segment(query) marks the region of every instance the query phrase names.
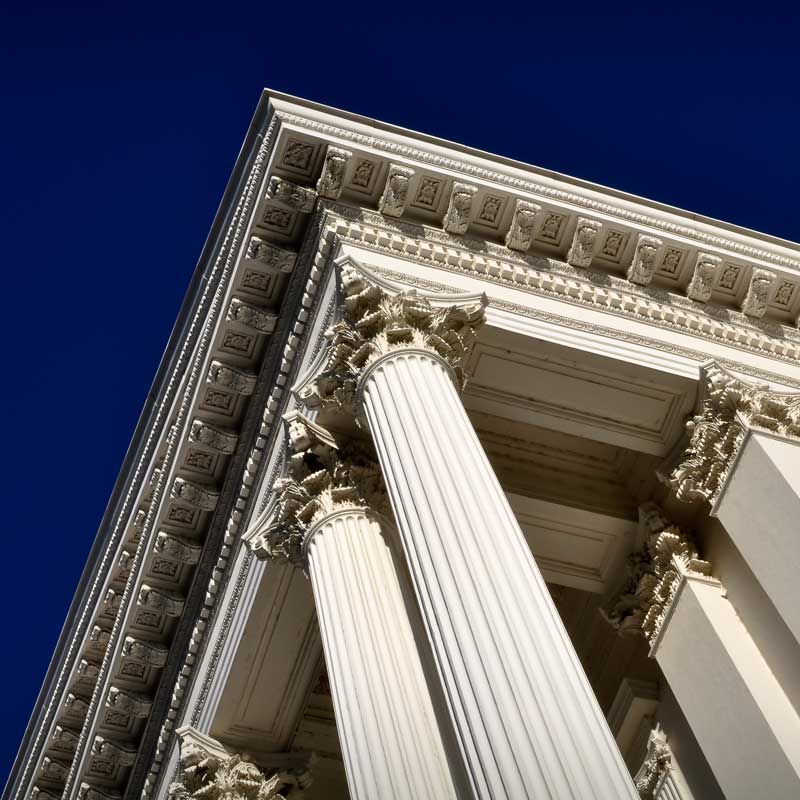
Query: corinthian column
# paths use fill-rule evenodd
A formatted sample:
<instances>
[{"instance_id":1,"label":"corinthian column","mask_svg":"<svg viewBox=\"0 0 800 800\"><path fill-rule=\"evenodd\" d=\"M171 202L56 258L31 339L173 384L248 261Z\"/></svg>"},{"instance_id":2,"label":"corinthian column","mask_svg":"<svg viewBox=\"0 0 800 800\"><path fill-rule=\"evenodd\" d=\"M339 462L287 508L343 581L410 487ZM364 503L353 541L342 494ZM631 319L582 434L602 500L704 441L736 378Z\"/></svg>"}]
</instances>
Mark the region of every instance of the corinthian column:
<instances>
[{"instance_id":1,"label":"corinthian column","mask_svg":"<svg viewBox=\"0 0 800 800\"><path fill-rule=\"evenodd\" d=\"M356 438L337 442L328 431L299 414L287 415L292 455L289 461L289 476L277 483L278 503L269 526L249 539L257 555L287 559L307 570L312 582L350 794L354 800L448 799L456 796L414 635L385 515L387 509L379 468Z\"/></svg>"},{"instance_id":2,"label":"corinthian column","mask_svg":"<svg viewBox=\"0 0 800 800\"><path fill-rule=\"evenodd\" d=\"M482 299L438 308L411 292L390 296L367 273L346 260L341 265L346 318L331 329L332 348L327 370L306 398L322 406L351 402L354 386L375 444L430 642L474 798L608 798L636 798L635 789L519 527L460 401L462 359L483 316Z\"/></svg>"}]
</instances>

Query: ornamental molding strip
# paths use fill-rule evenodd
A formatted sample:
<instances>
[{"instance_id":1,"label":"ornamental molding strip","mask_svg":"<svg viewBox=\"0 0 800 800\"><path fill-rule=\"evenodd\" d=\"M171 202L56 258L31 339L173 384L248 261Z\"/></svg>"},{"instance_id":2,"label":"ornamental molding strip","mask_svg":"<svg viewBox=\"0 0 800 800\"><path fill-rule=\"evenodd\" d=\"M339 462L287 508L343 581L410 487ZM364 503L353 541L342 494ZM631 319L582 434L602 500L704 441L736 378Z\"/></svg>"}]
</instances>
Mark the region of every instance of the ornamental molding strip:
<instances>
[{"instance_id":1,"label":"ornamental molding strip","mask_svg":"<svg viewBox=\"0 0 800 800\"><path fill-rule=\"evenodd\" d=\"M307 547L317 525L330 515L348 508L363 508L381 517L391 516L381 471L369 442L352 435L336 435L310 420L298 411L284 415L288 442L287 475L276 481L274 486L275 504L264 521L243 537L250 549L259 558L286 561L305 570L307 562Z\"/></svg>"},{"instance_id":2,"label":"ornamental molding strip","mask_svg":"<svg viewBox=\"0 0 800 800\"><path fill-rule=\"evenodd\" d=\"M661 476L675 492L677 499L686 502L703 500L713 504L725 483L749 428L768 431L791 440L800 440L800 393L780 393L771 391L766 384L750 384L736 377L711 360L701 367L701 384L703 388L700 411L687 424L689 442L678 463L666 476Z\"/></svg>"},{"instance_id":3,"label":"ornamental molding strip","mask_svg":"<svg viewBox=\"0 0 800 800\"><path fill-rule=\"evenodd\" d=\"M649 503L639 508L639 539L643 540L641 547L629 556L626 562L626 575L622 586L603 610L603 616L622 634L643 633L652 647L656 640L684 575L711 576L711 565L699 557L692 534L668 520L657 505Z\"/></svg>"},{"instance_id":4,"label":"ornamental molding strip","mask_svg":"<svg viewBox=\"0 0 800 800\"><path fill-rule=\"evenodd\" d=\"M359 213L356 220L352 208L336 206L331 208L340 218L335 229L341 240L375 252L407 258L447 271L472 274L480 279L512 286L517 289L622 316L655 326L669 328L706 340L710 338L722 344L762 354L787 363L796 363L800 357L800 330L761 321L756 327L750 317L723 307L701 304L667 289L650 285L637 287L629 281L610 275L601 283L587 277L586 270L555 259L515 253L490 242L482 242L480 250L470 250L471 240L454 237L424 225L386 219L366 211ZM709 264L714 269L714 257L702 256L698 267L704 277L699 279L694 291L701 292Z\"/></svg>"},{"instance_id":5,"label":"ornamental molding strip","mask_svg":"<svg viewBox=\"0 0 800 800\"><path fill-rule=\"evenodd\" d=\"M217 741L188 726L177 730L180 744L179 778L169 786L168 795L169 800L259 800L302 800L313 781L311 770L314 755L307 753L297 753L275 757L286 762L282 766L267 765L257 766L248 754L233 754Z\"/></svg>"}]
</instances>

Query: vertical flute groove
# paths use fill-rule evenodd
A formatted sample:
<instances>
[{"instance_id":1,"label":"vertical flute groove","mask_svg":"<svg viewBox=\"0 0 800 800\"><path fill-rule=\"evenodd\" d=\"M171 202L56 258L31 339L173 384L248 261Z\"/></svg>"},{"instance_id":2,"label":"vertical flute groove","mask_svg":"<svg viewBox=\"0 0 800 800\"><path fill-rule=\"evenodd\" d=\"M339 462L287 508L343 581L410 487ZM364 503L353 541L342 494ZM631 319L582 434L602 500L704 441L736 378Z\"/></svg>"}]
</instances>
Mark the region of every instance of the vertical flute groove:
<instances>
[{"instance_id":1,"label":"vertical flute groove","mask_svg":"<svg viewBox=\"0 0 800 800\"><path fill-rule=\"evenodd\" d=\"M441 800L454 800L455 792L433 706L417 651L407 607L392 551L376 520L361 508L347 508L333 513L314 524L308 547L309 574L312 580L351 795L356 800Z\"/></svg>"},{"instance_id":2,"label":"vertical flute groove","mask_svg":"<svg viewBox=\"0 0 800 800\"><path fill-rule=\"evenodd\" d=\"M364 409L383 471L449 710L476 798L541 797L562 800L615 800L636 798L635 790L528 547L448 375L437 355L400 349L385 356L366 375L362 389Z\"/></svg>"}]
</instances>

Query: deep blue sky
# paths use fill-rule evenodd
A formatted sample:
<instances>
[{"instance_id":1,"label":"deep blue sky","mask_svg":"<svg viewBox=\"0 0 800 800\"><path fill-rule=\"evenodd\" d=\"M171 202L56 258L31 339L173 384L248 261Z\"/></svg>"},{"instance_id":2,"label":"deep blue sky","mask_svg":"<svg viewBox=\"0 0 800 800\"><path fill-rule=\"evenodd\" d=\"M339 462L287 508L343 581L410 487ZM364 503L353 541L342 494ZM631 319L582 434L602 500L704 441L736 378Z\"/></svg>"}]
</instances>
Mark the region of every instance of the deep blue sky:
<instances>
[{"instance_id":1,"label":"deep blue sky","mask_svg":"<svg viewBox=\"0 0 800 800\"><path fill-rule=\"evenodd\" d=\"M2 399L5 553L0 603L4 615L3 702L0 730L0 783L4 782L149 385L261 89L266 85L798 241L798 104L797 18L761 2L740 13L732 3L688 9L568 3L483 3L481 14L459 4L375 2L359 5L263 1L251 4L109 4L6 8L0 19L0 160L4 358Z\"/></svg>"}]
</instances>

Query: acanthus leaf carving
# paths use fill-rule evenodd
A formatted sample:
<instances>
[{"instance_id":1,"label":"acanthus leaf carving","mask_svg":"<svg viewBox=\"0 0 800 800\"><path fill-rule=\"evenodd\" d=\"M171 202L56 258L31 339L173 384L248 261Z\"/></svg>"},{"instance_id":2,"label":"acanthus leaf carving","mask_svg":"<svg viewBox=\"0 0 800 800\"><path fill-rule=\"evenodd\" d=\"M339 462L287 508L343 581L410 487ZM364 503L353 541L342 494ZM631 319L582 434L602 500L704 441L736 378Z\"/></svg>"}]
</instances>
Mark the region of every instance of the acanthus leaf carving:
<instances>
[{"instance_id":1,"label":"acanthus leaf carving","mask_svg":"<svg viewBox=\"0 0 800 800\"><path fill-rule=\"evenodd\" d=\"M213 511L217 504L219 497L219 493L207 487L202 487L196 484L190 482L180 477L176 477L173 484L172 493L172 498L178 500L185 502L202 510L209 511Z\"/></svg>"},{"instance_id":2,"label":"acanthus leaf carving","mask_svg":"<svg viewBox=\"0 0 800 800\"><path fill-rule=\"evenodd\" d=\"M140 606L159 612L168 617L178 617L182 614L185 602L183 598L154 588L146 584L142 584L139 592L138 601Z\"/></svg>"},{"instance_id":3,"label":"acanthus leaf carving","mask_svg":"<svg viewBox=\"0 0 800 800\"><path fill-rule=\"evenodd\" d=\"M127 691L111 685L106 702L106 706L133 718L145 718L149 715L152 705L152 701L150 698Z\"/></svg>"},{"instance_id":4,"label":"acanthus leaf carving","mask_svg":"<svg viewBox=\"0 0 800 800\"><path fill-rule=\"evenodd\" d=\"M572 266L580 268L588 268L591 264L598 233L603 225L599 221L578 217L572 243L567 255L567 262Z\"/></svg>"},{"instance_id":5,"label":"acanthus leaf carving","mask_svg":"<svg viewBox=\"0 0 800 800\"><path fill-rule=\"evenodd\" d=\"M663 244L662 240L655 237L644 235L639 235L637 241L632 262L627 272L627 277L630 282L640 285L648 285L654 276L657 264L657 255Z\"/></svg>"},{"instance_id":6,"label":"acanthus leaf carving","mask_svg":"<svg viewBox=\"0 0 800 800\"><path fill-rule=\"evenodd\" d=\"M452 188L448 207L443 222L443 229L451 234L462 235L467 232L472 212L473 199L477 191L477 187L462 182L454 182Z\"/></svg>"},{"instance_id":7,"label":"acanthus leaf carving","mask_svg":"<svg viewBox=\"0 0 800 800\"><path fill-rule=\"evenodd\" d=\"M202 551L202 545L187 540L164 531L159 531L154 544L154 551L168 559L189 565L194 565L199 562Z\"/></svg>"},{"instance_id":8,"label":"acanthus leaf carving","mask_svg":"<svg viewBox=\"0 0 800 800\"><path fill-rule=\"evenodd\" d=\"M711 572L711 565L700 558L691 533L666 519L658 506L649 502L639 508L639 520L643 546L628 557L626 564L626 576L622 587L611 599L603 610L604 617L621 633L643 633L652 645L657 637L683 574L708 576Z\"/></svg>"},{"instance_id":9,"label":"acanthus leaf carving","mask_svg":"<svg viewBox=\"0 0 800 800\"><path fill-rule=\"evenodd\" d=\"M437 306L429 299L412 290L390 295L347 257L340 263L344 318L325 331L330 343L326 363L317 378L302 390L301 399L310 408L335 407L355 413L356 391L360 374L376 359L395 350L408 349L422 349L435 353L449 365L459 388L464 389L464 362L474 343L477 332L483 323L486 298L467 297L463 303Z\"/></svg>"},{"instance_id":10,"label":"acanthus leaf carving","mask_svg":"<svg viewBox=\"0 0 800 800\"><path fill-rule=\"evenodd\" d=\"M160 645L153 642L147 642L139 640L131 636L127 636L124 641L122 647L122 654L123 658L128 658L146 665L158 668L165 666L169 653L168 649Z\"/></svg>"},{"instance_id":11,"label":"acanthus leaf carving","mask_svg":"<svg viewBox=\"0 0 800 800\"><path fill-rule=\"evenodd\" d=\"M204 445L211 449L224 454L230 454L235 451L238 441L238 435L232 432L224 431L217 428L199 419L195 419L192 424L189 436L189 440L195 443Z\"/></svg>"},{"instance_id":12,"label":"acanthus leaf carving","mask_svg":"<svg viewBox=\"0 0 800 800\"><path fill-rule=\"evenodd\" d=\"M252 259L273 272L282 273L290 273L294 268L297 255L293 252L280 247L258 236L253 235L250 240L247 250L247 258Z\"/></svg>"},{"instance_id":13,"label":"acanthus leaf carving","mask_svg":"<svg viewBox=\"0 0 800 800\"><path fill-rule=\"evenodd\" d=\"M302 800L314 780L310 771L315 757L310 753L291 754L290 763L273 769L256 765L246 753L242 755L230 752L217 741L187 726L178 730L180 745L179 776L168 788L168 800Z\"/></svg>"},{"instance_id":14,"label":"acanthus leaf carving","mask_svg":"<svg viewBox=\"0 0 800 800\"><path fill-rule=\"evenodd\" d=\"M410 182L414 174L414 170L397 164L391 164L388 170L385 187L378 204L380 213L393 217L401 217L405 208Z\"/></svg>"},{"instance_id":15,"label":"acanthus leaf carving","mask_svg":"<svg viewBox=\"0 0 800 800\"><path fill-rule=\"evenodd\" d=\"M378 514L388 514L389 508L380 468L368 442L351 435L338 437L298 412L291 412L284 417L289 445L289 454L286 476L275 482L276 506L267 523L247 538L249 548L259 557L287 561L301 567L305 567L305 550L308 535L316 523L329 514L345 508L364 508Z\"/></svg>"},{"instance_id":16,"label":"acanthus leaf carving","mask_svg":"<svg viewBox=\"0 0 800 800\"><path fill-rule=\"evenodd\" d=\"M236 322L253 329L260 333L269 334L273 332L277 321L277 315L263 310L257 307L247 303L237 298L233 298L230 303L227 314L227 321Z\"/></svg>"},{"instance_id":17,"label":"acanthus leaf carving","mask_svg":"<svg viewBox=\"0 0 800 800\"><path fill-rule=\"evenodd\" d=\"M634 784L642 800L656 800L656 792L663 778L672 766L672 754L666 736L659 725L649 735L645 759L642 765L634 777Z\"/></svg>"},{"instance_id":18,"label":"acanthus leaf carving","mask_svg":"<svg viewBox=\"0 0 800 800\"><path fill-rule=\"evenodd\" d=\"M700 252L697 257L692 277L686 291L688 297L693 300L705 303L711 298L715 281L722 259L718 256L711 254Z\"/></svg>"},{"instance_id":19,"label":"acanthus leaf carving","mask_svg":"<svg viewBox=\"0 0 800 800\"><path fill-rule=\"evenodd\" d=\"M329 145L326 152L321 175L317 184L317 191L320 197L337 200L342 192L347 166L353 155L351 151Z\"/></svg>"},{"instance_id":20,"label":"acanthus leaf carving","mask_svg":"<svg viewBox=\"0 0 800 800\"><path fill-rule=\"evenodd\" d=\"M207 377L207 382L221 386L235 393L243 395L249 395L253 393L256 383L256 376L225 364L217 360L212 360Z\"/></svg>"},{"instance_id":21,"label":"acanthus leaf carving","mask_svg":"<svg viewBox=\"0 0 800 800\"><path fill-rule=\"evenodd\" d=\"M508 248L522 252L528 251L533 241L536 217L541 211L542 206L517 199L510 228L506 236L505 243Z\"/></svg>"},{"instance_id":22,"label":"acanthus leaf carving","mask_svg":"<svg viewBox=\"0 0 800 800\"><path fill-rule=\"evenodd\" d=\"M747 426L764 429L791 439L800 439L800 394L774 393L764 384L748 384L727 372L712 362L704 368L704 398L701 411L688 422L689 443L679 463L664 480L675 490L677 498L682 501L701 499L713 502L724 484L735 456L743 442Z\"/></svg>"},{"instance_id":23,"label":"acanthus leaf carving","mask_svg":"<svg viewBox=\"0 0 800 800\"><path fill-rule=\"evenodd\" d=\"M755 268L752 272L747 293L742 302L741 308L744 314L757 318L762 318L766 312L770 291L777 278L775 273L767 270Z\"/></svg>"},{"instance_id":24,"label":"acanthus leaf carving","mask_svg":"<svg viewBox=\"0 0 800 800\"><path fill-rule=\"evenodd\" d=\"M312 189L300 186L274 175L270 180L266 193L267 198L284 207L302 213L307 214L313 211L317 197L317 192Z\"/></svg>"}]
</instances>

